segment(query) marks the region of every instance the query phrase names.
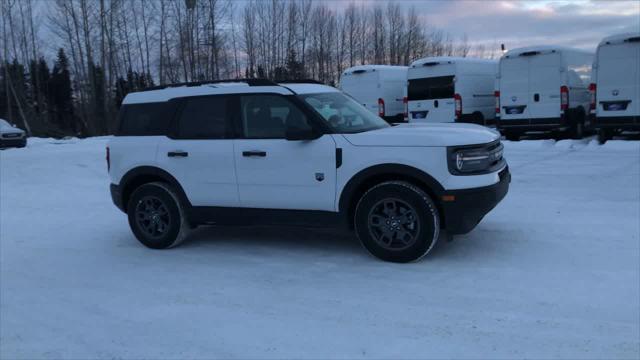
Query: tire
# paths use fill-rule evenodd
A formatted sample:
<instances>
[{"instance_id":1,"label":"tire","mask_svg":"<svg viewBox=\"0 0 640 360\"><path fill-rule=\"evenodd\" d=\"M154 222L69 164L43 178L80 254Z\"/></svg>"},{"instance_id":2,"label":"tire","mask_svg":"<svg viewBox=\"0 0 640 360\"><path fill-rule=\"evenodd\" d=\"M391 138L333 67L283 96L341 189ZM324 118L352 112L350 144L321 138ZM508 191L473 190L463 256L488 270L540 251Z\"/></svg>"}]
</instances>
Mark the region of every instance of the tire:
<instances>
[{"instance_id":1,"label":"tire","mask_svg":"<svg viewBox=\"0 0 640 360\"><path fill-rule=\"evenodd\" d=\"M516 132L505 132L505 138L510 141L518 141L520 140L521 134Z\"/></svg>"},{"instance_id":2,"label":"tire","mask_svg":"<svg viewBox=\"0 0 640 360\"><path fill-rule=\"evenodd\" d=\"M584 124L585 116L583 110L576 110L571 113L571 124L570 135L572 139L580 139L584 138Z\"/></svg>"},{"instance_id":3,"label":"tire","mask_svg":"<svg viewBox=\"0 0 640 360\"><path fill-rule=\"evenodd\" d=\"M611 139L612 135L611 131L610 131L606 129L599 129L597 135L599 144L603 144L606 143L607 140Z\"/></svg>"},{"instance_id":4,"label":"tire","mask_svg":"<svg viewBox=\"0 0 640 360\"><path fill-rule=\"evenodd\" d=\"M177 246L185 239L189 231L189 227L184 215L183 209L174 190L169 185L159 182L153 182L139 186L132 194L127 207L128 220L132 231L138 240L144 245L153 249L165 249Z\"/></svg>"},{"instance_id":5,"label":"tire","mask_svg":"<svg viewBox=\"0 0 640 360\"><path fill-rule=\"evenodd\" d=\"M431 197L419 188L409 183L401 181L389 181L378 184L367 191L361 198L356 207L354 223L357 236L364 248L372 255L382 260L391 262L404 263L418 260L427 254L437 242L440 229L440 217L436 206Z\"/></svg>"}]
</instances>

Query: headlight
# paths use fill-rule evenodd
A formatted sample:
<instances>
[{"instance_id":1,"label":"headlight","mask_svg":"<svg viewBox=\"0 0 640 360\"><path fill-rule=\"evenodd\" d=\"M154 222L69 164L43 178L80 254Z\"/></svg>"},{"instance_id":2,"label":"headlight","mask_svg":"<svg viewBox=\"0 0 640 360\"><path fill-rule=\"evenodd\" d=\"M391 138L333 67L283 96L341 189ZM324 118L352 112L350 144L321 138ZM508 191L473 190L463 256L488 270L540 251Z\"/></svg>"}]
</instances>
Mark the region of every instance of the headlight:
<instances>
[{"instance_id":1,"label":"headlight","mask_svg":"<svg viewBox=\"0 0 640 360\"><path fill-rule=\"evenodd\" d=\"M449 172L454 175L474 175L490 173L499 170L505 165L505 161L503 157L503 146L499 140L488 144L480 145L449 147L447 149Z\"/></svg>"}]
</instances>

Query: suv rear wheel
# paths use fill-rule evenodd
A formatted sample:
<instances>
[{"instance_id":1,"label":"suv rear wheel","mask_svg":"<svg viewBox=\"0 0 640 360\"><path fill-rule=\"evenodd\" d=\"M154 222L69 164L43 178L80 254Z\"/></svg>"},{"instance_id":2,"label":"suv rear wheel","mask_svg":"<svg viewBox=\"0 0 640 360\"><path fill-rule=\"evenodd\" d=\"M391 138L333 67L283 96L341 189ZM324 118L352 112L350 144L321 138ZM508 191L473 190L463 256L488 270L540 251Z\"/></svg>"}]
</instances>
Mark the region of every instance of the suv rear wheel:
<instances>
[{"instance_id":1,"label":"suv rear wheel","mask_svg":"<svg viewBox=\"0 0 640 360\"><path fill-rule=\"evenodd\" d=\"M409 262L417 260L427 254L437 241L440 227L440 220L438 211L432 199L421 189L409 183L401 181L389 181L374 186L364 194L357 205L355 213L355 228L357 236L364 247L373 255L385 261L398 262Z\"/></svg>"},{"instance_id":2,"label":"suv rear wheel","mask_svg":"<svg viewBox=\"0 0 640 360\"><path fill-rule=\"evenodd\" d=\"M128 204L127 213L130 226L137 239L147 247L155 249L164 249L174 247L184 240L189 230L183 211L177 196L168 184L158 182L153 182L138 187L132 194Z\"/></svg>"}]
</instances>

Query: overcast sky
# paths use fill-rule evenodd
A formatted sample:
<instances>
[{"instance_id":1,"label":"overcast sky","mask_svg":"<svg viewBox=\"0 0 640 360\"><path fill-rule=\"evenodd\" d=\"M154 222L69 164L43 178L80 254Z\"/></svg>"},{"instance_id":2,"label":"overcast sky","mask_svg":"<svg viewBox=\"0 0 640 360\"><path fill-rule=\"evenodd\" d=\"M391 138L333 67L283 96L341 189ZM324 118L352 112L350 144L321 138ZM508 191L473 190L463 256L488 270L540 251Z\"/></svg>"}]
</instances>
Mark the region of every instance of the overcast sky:
<instances>
[{"instance_id":1,"label":"overcast sky","mask_svg":"<svg viewBox=\"0 0 640 360\"><path fill-rule=\"evenodd\" d=\"M435 27L446 31L459 38L466 33L473 44L481 43L489 47L503 43L509 48L542 44L557 44L595 50L597 44L604 36L624 32L640 32L640 0L617 1L611 0L595 1L591 0L558 1L536 0L452 0L448 1L434 0L397 0L407 9L414 6L418 14ZM349 1L325 0L333 6L345 8ZM368 7L380 2L371 0L355 0L356 3L363 3Z\"/></svg>"}]
</instances>

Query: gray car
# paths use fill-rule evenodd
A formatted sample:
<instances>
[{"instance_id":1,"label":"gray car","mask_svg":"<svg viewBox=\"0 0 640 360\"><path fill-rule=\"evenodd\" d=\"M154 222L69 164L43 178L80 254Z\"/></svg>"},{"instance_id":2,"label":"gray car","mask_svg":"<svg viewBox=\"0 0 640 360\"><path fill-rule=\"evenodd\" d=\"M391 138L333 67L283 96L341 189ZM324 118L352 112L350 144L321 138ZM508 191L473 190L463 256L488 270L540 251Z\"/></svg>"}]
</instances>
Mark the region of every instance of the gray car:
<instances>
[{"instance_id":1,"label":"gray car","mask_svg":"<svg viewBox=\"0 0 640 360\"><path fill-rule=\"evenodd\" d=\"M25 147L27 142L26 135L25 131L11 124L7 121L3 119L0 119L0 148L15 147Z\"/></svg>"}]
</instances>

